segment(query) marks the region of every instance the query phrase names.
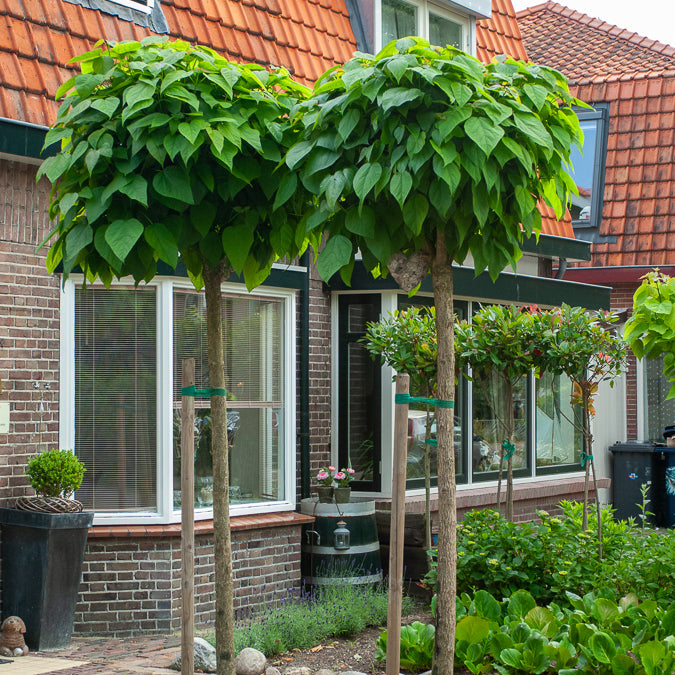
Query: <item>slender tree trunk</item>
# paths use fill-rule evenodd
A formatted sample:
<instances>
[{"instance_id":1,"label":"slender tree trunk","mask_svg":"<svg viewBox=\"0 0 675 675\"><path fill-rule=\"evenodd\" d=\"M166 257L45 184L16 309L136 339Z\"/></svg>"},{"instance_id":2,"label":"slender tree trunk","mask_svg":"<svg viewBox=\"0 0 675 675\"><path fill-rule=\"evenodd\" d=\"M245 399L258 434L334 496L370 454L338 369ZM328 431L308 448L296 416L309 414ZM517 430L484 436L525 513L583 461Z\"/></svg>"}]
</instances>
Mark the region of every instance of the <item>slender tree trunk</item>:
<instances>
[{"instance_id":1,"label":"slender tree trunk","mask_svg":"<svg viewBox=\"0 0 675 675\"><path fill-rule=\"evenodd\" d=\"M513 393L513 382L509 379L508 374L504 374L506 392L504 404L506 439L508 443L513 443L514 432ZM513 521L513 454L510 454L507 464L507 477L506 500L505 516L508 521Z\"/></svg>"},{"instance_id":2,"label":"slender tree trunk","mask_svg":"<svg viewBox=\"0 0 675 675\"><path fill-rule=\"evenodd\" d=\"M590 427L589 396L585 386L582 384L583 430L583 443L584 451L587 456L591 454ZM589 482L590 462L586 458L585 469L584 494L582 516L582 530L585 531L588 529L588 510L589 488Z\"/></svg>"},{"instance_id":3,"label":"slender tree trunk","mask_svg":"<svg viewBox=\"0 0 675 675\"><path fill-rule=\"evenodd\" d=\"M593 478L593 483L595 492L596 504L597 525L598 547L599 560L602 560L603 556L602 531L601 509L599 500L597 480L594 463L594 461L590 461Z\"/></svg>"},{"instance_id":4,"label":"slender tree trunk","mask_svg":"<svg viewBox=\"0 0 675 675\"><path fill-rule=\"evenodd\" d=\"M214 542L216 604L215 630L216 634L217 675L235 675L233 588L233 579L229 511L229 474L227 424L227 405L225 396L211 396L213 480ZM203 277L205 284L207 323L209 388L216 389L225 389L225 376L223 344L221 285L225 277L225 265L221 264L214 268L204 267Z\"/></svg>"},{"instance_id":5,"label":"slender tree trunk","mask_svg":"<svg viewBox=\"0 0 675 675\"><path fill-rule=\"evenodd\" d=\"M454 442L454 409L437 407L436 413L437 429L438 503L439 525L438 556L437 622L432 671L433 675L453 675L456 617L456 527L457 523L456 504ZM454 401L455 368L454 360L453 269L446 250L444 234L438 233L436 251L432 266L432 276L436 314L436 324L438 347L438 399Z\"/></svg>"},{"instance_id":6,"label":"slender tree trunk","mask_svg":"<svg viewBox=\"0 0 675 675\"><path fill-rule=\"evenodd\" d=\"M431 439L432 418L429 405L427 405L424 457L425 485L425 546L427 554L427 569L430 569L432 558L431 550L432 546L431 509L431 464L430 460L431 450L431 446L425 442ZM427 396L431 395L431 391L427 391Z\"/></svg>"},{"instance_id":7,"label":"slender tree trunk","mask_svg":"<svg viewBox=\"0 0 675 675\"><path fill-rule=\"evenodd\" d=\"M497 511L501 514L501 497L503 477L503 463L505 451L503 447L500 442L499 450L500 454L499 461L498 480L497 491Z\"/></svg>"}]
</instances>

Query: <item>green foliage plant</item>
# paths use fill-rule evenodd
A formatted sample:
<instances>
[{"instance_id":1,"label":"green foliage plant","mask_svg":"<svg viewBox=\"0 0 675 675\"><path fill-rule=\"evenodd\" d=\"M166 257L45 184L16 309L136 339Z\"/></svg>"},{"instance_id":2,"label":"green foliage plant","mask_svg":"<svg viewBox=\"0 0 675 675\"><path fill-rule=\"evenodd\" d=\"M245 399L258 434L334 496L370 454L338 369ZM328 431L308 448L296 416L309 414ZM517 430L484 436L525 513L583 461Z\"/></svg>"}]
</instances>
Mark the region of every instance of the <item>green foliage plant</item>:
<instances>
[{"instance_id":1,"label":"green foliage plant","mask_svg":"<svg viewBox=\"0 0 675 675\"><path fill-rule=\"evenodd\" d=\"M494 280L505 266L517 264L522 239L539 231L542 223L536 202L543 199L561 218L571 193L577 190L568 172L571 146L580 144L581 133L573 105L581 104L570 95L565 77L554 70L501 57L486 65L453 47L437 48L420 38L404 38L386 45L376 56L358 54L343 66L333 67L317 80L311 102L298 105L297 116L304 130L284 160L291 170L298 169L301 182L316 198L316 208L306 221L308 232L325 232L325 243L316 260L319 273L326 280L338 272L348 281L359 250L365 267L376 276L391 273L405 291L412 291L430 271L432 277L438 344L438 397L446 402L454 400L453 262L463 262L471 253L477 274L487 268ZM455 495L452 408L440 407L436 409L439 500L439 565L440 587L434 675L452 673L454 636Z\"/></svg>"},{"instance_id":2,"label":"green foliage plant","mask_svg":"<svg viewBox=\"0 0 675 675\"><path fill-rule=\"evenodd\" d=\"M44 143L61 143L61 150L42 164L37 176L46 176L52 183L49 216L57 222L46 241L53 240L46 260L52 273L61 264L64 280L78 267L89 283L98 278L108 286L114 278L132 277L137 283L151 281L162 263L176 269L180 261L197 290L205 287L210 387L216 392L211 396L214 488L214 521L216 593L216 624L219 675L234 674L233 583L228 505L227 411L223 352L221 283L233 272L242 275L249 289L264 281L278 257L299 255L305 245L305 229L299 219L308 199L291 167L275 170L296 138L288 119L292 107L310 91L293 81L285 69L231 63L210 49L151 35L139 42L97 43L94 49L72 60L82 70L58 88L57 99L66 96Z\"/></svg>"},{"instance_id":3,"label":"green foliage plant","mask_svg":"<svg viewBox=\"0 0 675 675\"><path fill-rule=\"evenodd\" d=\"M665 376L671 384L667 399L675 398L675 279L655 270L643 276L643 281L634 294L632 315L624 327L624 338L637 358L655 358L663 356Z\"/></svg>"},{"instance_id":4,"label":"green foliage plant","mask_svg":"<svg viewBox=\"0 0 675 675\"><path fill-rule=\"evenodd\" d=\"M600 507L597 497L597 481L592 451L591 417L595 415L594 398L601 383L608 382L611 387L615 379L625 368L626 346L622 338L611 329L618 319L616 314L604 311L588 313L583 307L574 307L564 304L559 308L541 313L543 344L541 348L543 361L542 369L557 375L564 374L572 380L574 389L572 403L581 406L582 414L581 425L576 419L571 421L582 431L584 448L582 459L585 469L584 496L584 530L587 524L588 497L591 471L596 495L597 525L601 528L602 520L599 515ZM598 531L599 557L602 557L602 534Z\"/></svg>"},{"instance_id":5,"label":"green foliage plant","mask_svg":"<svg viewBox=\"0 0 675 675\"><path fill-rule=\"evenodd\" d=\"M402 311L397 310L377 322L369 322L363 342L372 357L393 368L396 372L409 374L411 391L417 396L429 398L435 395L437 388L437 352L435 314L435 307L410 307ZM425 495L425 547L428 552L432 549L431 523L431 450L428 442L431 438L433 419L430 405L426 404L425 446L424 455Z\"/></svg>"},{"instance_id":6,"label":"green foliage plant","mask_svg":"<svg viewBox=\"0 0 675 675\"><path fill-rule=\"evenodd\" d=\"M514 432L513 393L519 384L532 370L539 371L542 364L543 351L540 343L540 316L538 312L514 306L490 305L483 307L468 320L460 321L455 328L455 349L457 361L461 367L471 366L473 382L483 388L489 405L496 419L505 442L501 447L497 496L497 510L501 508L502 469L505 455L505 447L513 446ZM507 462L506 513L507 520L513 520L513 453L509 452ZM490 376L497 377L498 387L490 387Z\"/></svg>"},{"instance_id":7,"label":"green foliage plant","mask_svg":"<svg viewBox=\"0 0 675 675\"><path fill-rule=\"evenodd\" d=\"M52 449L45 451L29 460L25 473L29 478L30 484L39 496L48 497L57 497L70 498L74 492L79 488L82 482L85 470L83 463L74 455L72 450L58 449Z\"/></svg>"},{"instance_id":8,"label":"green foliage plant","mask_svg":"<svg viewBox=\"0 0 675 675\"><path fill-rule=\"evenodd\" d=\"M400 630L400 666L414 673L429 669L432 664L433 651L435 636L435 628L433 624L426 624L416 621L411 624L402 626ZM387 645L387 631L385 630L380 635L377 640L376 658L380 661L386 659Z\"/></svg>"}]
</instances>

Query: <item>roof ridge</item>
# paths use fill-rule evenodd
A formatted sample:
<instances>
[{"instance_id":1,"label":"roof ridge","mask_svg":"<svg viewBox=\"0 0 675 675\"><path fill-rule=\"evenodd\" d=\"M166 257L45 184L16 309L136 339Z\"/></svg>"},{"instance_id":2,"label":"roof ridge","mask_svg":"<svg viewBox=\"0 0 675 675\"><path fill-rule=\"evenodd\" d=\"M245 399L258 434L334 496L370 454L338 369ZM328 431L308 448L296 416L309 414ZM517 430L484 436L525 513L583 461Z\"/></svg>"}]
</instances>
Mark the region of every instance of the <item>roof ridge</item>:
<instances>
[{"instance_id":1,"label":"roof ridge","mask_svg":"<svg viewBox=\"0 0 675 675\"><path fill-rule=\"evenodd\" d=\"M607 34L641 48L650 50L662 56L675 58L675 47L650 38L608 22L598 17L594 17L551 0L517 11L515 17L519 20L529 15L533 15L543 11L547 11L577 22L599 32Z\"/></svg>"}]
</instances>

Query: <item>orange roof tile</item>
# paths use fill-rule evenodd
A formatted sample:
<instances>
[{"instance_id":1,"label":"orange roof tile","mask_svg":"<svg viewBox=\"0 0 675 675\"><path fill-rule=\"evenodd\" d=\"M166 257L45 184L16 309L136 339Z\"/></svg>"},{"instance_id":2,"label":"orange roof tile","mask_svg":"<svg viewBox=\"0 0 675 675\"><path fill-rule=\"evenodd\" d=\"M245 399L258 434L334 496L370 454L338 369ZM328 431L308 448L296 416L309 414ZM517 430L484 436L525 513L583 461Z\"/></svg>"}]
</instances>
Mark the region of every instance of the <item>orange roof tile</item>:
<instances>
[{"instance_id":1,"label":"orange roof tile","mask_svg":"<svg viewBox=\"0 0 675 675\"><path fill-rule=\"evenodd\" d=\"M477 22L476 38L477 46L477 57L482 61L488 63L495 55L506 54L518 60L528 60L528 56L523 44L519 27L511 0L492 0L492 17Z\"/></svg>"},{"instance_id":2,"label":"orange roof tile","mask_svg":"<svg viewBox=\"0 0 675 675\"><path fill-rule=\"evenodd\" d=\"M519 12L519 22L528 53L533 59L559 69L570 79L572 94L589 103L608 102L610 119L607 151L603 208L599 234L610 239L592 246L592 261L578 265L594 267L673 264L675 260L675 175L673 171L673 146L675 131L675 49L623 30L551 2Z\"/></svg>"}]
</instances>

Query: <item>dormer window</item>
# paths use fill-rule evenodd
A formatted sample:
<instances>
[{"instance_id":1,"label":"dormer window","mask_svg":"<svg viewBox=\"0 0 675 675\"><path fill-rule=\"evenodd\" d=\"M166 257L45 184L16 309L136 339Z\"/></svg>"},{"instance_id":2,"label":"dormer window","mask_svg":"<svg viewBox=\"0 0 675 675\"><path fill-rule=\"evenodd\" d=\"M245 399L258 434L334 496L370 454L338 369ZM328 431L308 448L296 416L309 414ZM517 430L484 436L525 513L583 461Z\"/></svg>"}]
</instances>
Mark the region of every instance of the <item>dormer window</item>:
<instances>
[{"instance_id":1,"label":"dormer window","mask_svg":"<svg viewBox=\"0 0 675 675\"><path fill-rule=\"evenodd\" d=\"M136 10L147 14L151 13L153 9L155 4L155 0L109 0L116 4Z\"/></svg>"},{"instance_id":2,"label":"dormer window","mask_svg":"<svg viewBox=\"0 0 675 675\"><path fill-rule=\"evenodd\" d=\"M429 0L381 0L379 26L377 50L392 40L411 35L418 35L426 38L434 45L451 45L470 53L474 53L472 24L475 27L475 20L468 15L452 10L447 3L436 3Z\"/></svg>"}]
</instances>

